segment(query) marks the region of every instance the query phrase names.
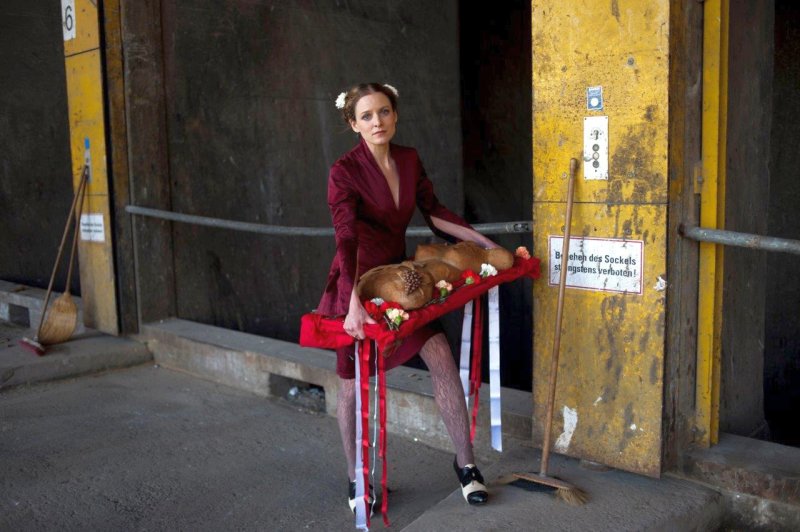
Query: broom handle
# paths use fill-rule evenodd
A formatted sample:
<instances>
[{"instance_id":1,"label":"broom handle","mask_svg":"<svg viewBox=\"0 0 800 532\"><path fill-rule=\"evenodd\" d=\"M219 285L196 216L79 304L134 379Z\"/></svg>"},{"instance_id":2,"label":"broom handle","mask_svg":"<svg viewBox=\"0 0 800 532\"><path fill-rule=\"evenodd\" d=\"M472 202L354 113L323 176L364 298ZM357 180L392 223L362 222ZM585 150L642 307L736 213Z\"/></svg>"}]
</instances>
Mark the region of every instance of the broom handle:
<instances>
[{"instance_id":1,"label":"broom handle","mask_svg":"<svg viewBox=\"0 0 800 532\"><path fill-rule=\"evenodd\" d=\"M54 281L63 252L66 240L75 211L78 198L78 191L76 191L73 200L59 247L57 255L47 289L40 319L37 329L35 338L38 339L44 320L48 304L52 291ZM86 165L84 165L81 180L88 172Z\"/></svg>"},{"instance_id":2,"label":"broom handle","mask_svg":"<svg viewBox=\"0 0 800 532\"><path fill-rule=\"evenodd\" d=\"M561 265L554 337L549 384L549 394L547 406L545 430L539 476L547 476L547 471L550 452L550 443L554 411L561 332L561 328L568 261L569 244L571 231L571 223L575 177L577 172L578 161L573 157L570 162L565 225L561 256Z\"/></svg>"},{"instance_id":3,"label":"broom handle","mask_svg":"<svg viewBox=\"0 0 800 532\"><path fill-rule=\"evenodd\" d=\"M80 228L80 220L83 204L85 199L87 186L86 173L83 172L79 184L77 193L80 199L78 201L76 205L74 217L74 228L69 265L66 282L65 293L69 294L74 263Z\"/></svg>"}]
</instances>

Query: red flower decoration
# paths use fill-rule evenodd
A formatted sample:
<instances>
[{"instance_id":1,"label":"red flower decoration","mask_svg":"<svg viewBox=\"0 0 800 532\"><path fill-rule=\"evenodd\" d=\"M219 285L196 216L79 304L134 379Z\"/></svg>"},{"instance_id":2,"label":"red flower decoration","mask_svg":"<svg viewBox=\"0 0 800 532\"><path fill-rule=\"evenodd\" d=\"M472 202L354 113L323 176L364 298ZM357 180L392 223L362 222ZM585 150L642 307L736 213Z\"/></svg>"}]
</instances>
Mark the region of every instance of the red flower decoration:
<instances>
[{"instance_id":1,"label":"red flower decoration","mask_svg":"<svg viewBox=\"0 0 800 532\"><path fill-rule=\"evenodd\" d=\"M476 273L470 269L462 271L461 277L464 281L464 284L470 285L471 284L477 283L480 281L480 277Z\"/></svg>"},{"instance_id":2,"label":"red flower decoration","mask_svg":"<svg viewBox=\"0 0 800 532\"><path fill-rule=\"evenodd\" d=\"M370 316L371 317L376 320L380 318L380 317L383 312L377 305L370 300L368 300L363 303L365 309Z\"/></svg>"}]
</instances>

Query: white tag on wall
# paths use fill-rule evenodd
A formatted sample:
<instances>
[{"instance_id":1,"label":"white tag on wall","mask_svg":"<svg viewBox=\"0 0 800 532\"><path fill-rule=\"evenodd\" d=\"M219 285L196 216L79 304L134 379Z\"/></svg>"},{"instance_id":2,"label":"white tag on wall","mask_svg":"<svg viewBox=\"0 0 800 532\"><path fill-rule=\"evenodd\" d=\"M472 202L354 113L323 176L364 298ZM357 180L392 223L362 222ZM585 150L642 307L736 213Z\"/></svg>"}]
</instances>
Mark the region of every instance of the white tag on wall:
<instances>
[{"instance_id":1,"label":"white tag on wall","mask_svg":"<svg viewBox=\"0 0 800 532\"><path fill-rule=\"evenodd\" d=\"M81 240L95 242L105 242L105 236L103 215L100 213L89 213L81 215L80 228Z\"/></svg>"},{"instance_id":2,"label":"white tag on wall","mask_svg":"<svg viewBox=\"0 0 800 532\"><path fill-rule=\"evenodd\" d=\"M75 0L61 0L62 14L62 21L63 37L65 42L76 38L76 23Z\"/></svg>"}]
</instances>

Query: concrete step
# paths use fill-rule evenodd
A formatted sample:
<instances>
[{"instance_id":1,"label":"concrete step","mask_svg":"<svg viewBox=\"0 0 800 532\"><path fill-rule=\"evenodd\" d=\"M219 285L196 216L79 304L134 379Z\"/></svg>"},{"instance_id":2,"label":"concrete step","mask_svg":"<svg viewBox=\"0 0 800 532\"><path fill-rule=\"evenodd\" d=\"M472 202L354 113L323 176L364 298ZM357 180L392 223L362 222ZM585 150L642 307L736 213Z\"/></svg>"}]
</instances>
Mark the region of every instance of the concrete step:
<instances>
[{"instance_id":1,"label":"concrete step","mask_svg":"<svg viewBox=\"0 0 800 532\"><path fill-rule=\"evenodd\" d=\"M724 433L720 435L718 444L708 449L696 449L687 454L683 461L682 477L717 487L725 492L727 496L731 526L753 530L800 530L800 449L760 440Z\"/></svg>"},{"instance_id":2,"label":"concrete step","mask_svg":"<svg viewBox=\"0 0 800 532\"><path fill-rule=\"evenodd\" d=\"M723 496L716 491L682 479L666 477L659 480L615 470L600 472L580 467L578 461L558 455L551 455L549 473L573 484L588 495L589 500L584 506L570 506L548 491L530 491L510 484L497 484L496 480L514 472L531 472L539 469L540 451L520 446L503 453L499 461L484 470L483 474L490 487L490 502L483 507L469 507L458 490L428 510L402 530L410 532L481 531L511 531L530 530L553 531L668 531L700 531L717 530L724 521L726 504Z\"/></svg>"},{"instance_id":3,"label":"concrete step","mask_svg":"<svg viewBox=\"0 0 800 532\"><path fill-rule=\"evenodd\" d=\"M335 417L339 379L335 372L335 355L332 351L301 347L297 344L179 319L170 319L143 325L139 339L146 343L158 363L170 368L182 370L201 377L264 396L279 395L286 387L286 378L323 387L325 394L325 411ZM427 371L398 366L387 374L387 430L441 449L451 449L451 445L431 392L430 378ZM532 404L530 393L502 388L503 412L502 417L504 437L529 439L531 432ZM491 454L489 436L488 391L482 394L475 448L480 457Z\"/></svg>"},{"instance_id":4,"label":"concrete step","mask_svg":"<svg viewBox=\"0 0 800 532\"><path fill-rule=\"evenodd\" d=\"M24 327L37 328L41 318L44 301L46 294L46 290L1 280L0 281L0 319ZM83 324L82 302L80 297L72 295L72 299L77 309L77 324L74 335L82 335L86 330ZM51 293L48 307L51 306L53 302L61 293Z\"/></svg>"},{"instance_id":5,"label":"concrete step","mask_svg":"<svg viewBox=\"0 0 800 532\"><path fill-rule=\"evenodd\" d=\"M144 363L152 360L152 356L144 344L128 339L109 336L89 330L65 343L49 346L44 356L37 356L18 345L18 340L32 332L28 329L11 323L0 321L0 334L4 341L0 346L0 390L17 386L26 385L66 378L113 369L128 367Z\"/></svg>"}]
</instances>

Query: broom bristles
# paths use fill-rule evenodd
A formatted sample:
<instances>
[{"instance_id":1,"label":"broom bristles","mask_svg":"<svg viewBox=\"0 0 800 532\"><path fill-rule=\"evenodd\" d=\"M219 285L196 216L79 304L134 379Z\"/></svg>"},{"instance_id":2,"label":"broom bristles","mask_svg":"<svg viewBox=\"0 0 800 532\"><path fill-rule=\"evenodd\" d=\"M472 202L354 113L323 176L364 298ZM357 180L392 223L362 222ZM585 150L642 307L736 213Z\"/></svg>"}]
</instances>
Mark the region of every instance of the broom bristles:
<instances>
[{"instance_id":1,"label":"broom bristles","mask_svg":"<svg viewBox=\"0 0 800 532\"><path fill-rule=\"evenodd\" d=\"M67 291L54 300L46 312L45 318L38 336L38 339L42 344L49 345L61 343L67 341L73 334L77 326L77 306Z\"/></svg>"},{"instance_id":2,"label":"broom bristles","mask_svg":"<svg viewBox=\"0 0 800 532\"><path fill-rule=\"evenodd\" d=\"M576 487L570 488L561 488L557 489L555 494L557 498L573 506L580 506L585 504L588 500L588 494Z\"/></svg>"},{"instance_id":3,"label":"broom bristles","mask_svg":"<svg viewBox=\"0 0 800 532\"><path fill-rule=\"evenodd\" d=\"M518 481L526 482L531 486L537 486L542 489L532 489L524 488L530 491L554 491L557 498L573 506L579 506L588 502L589 498L587 493L569 483L555 477L544 476L534 473L514 473L499 478L495 483L498 484L506 484L519 485L513 482Z\"/></svg>"}]
</instances>

